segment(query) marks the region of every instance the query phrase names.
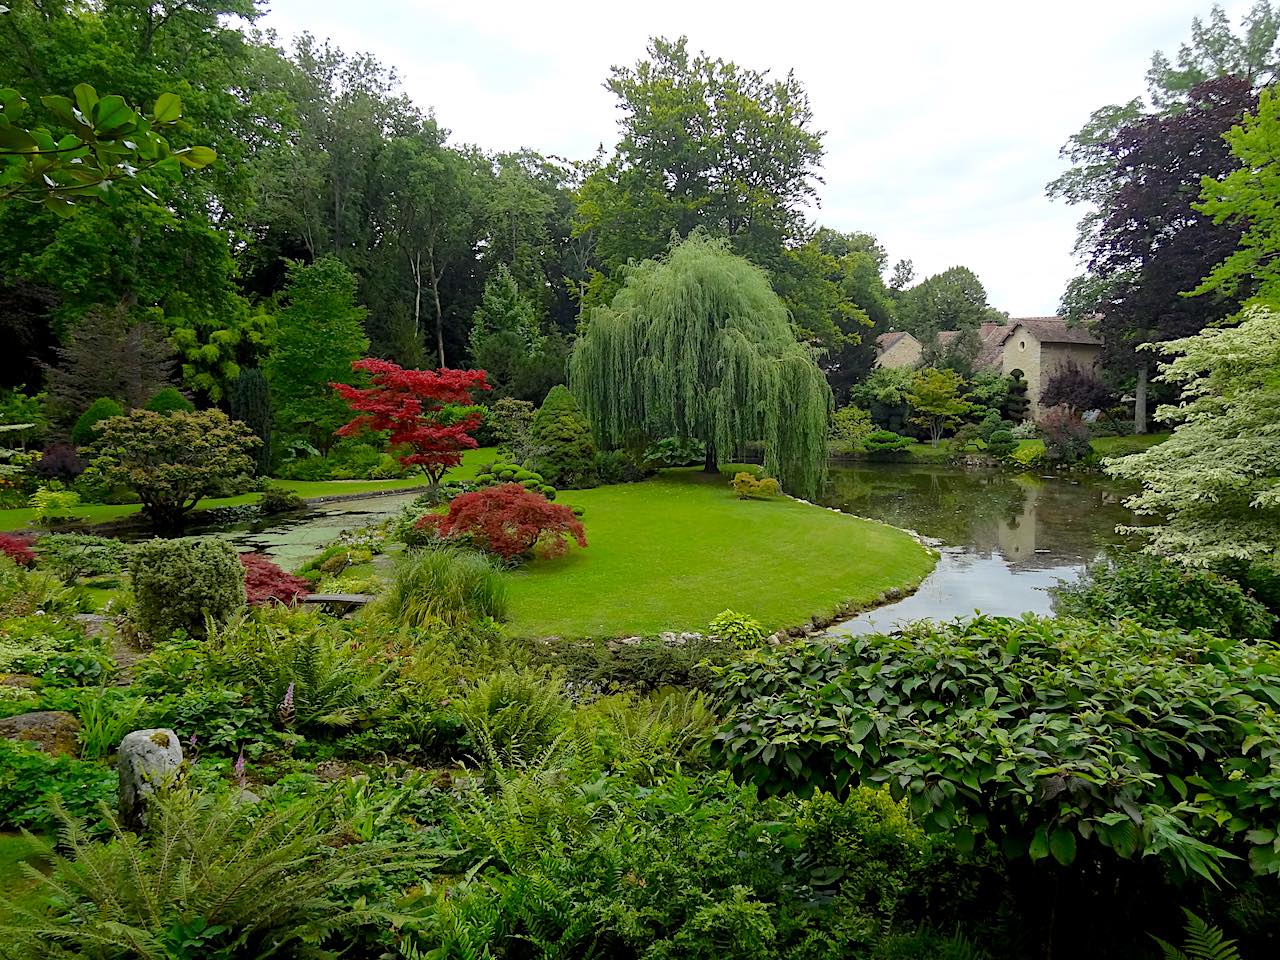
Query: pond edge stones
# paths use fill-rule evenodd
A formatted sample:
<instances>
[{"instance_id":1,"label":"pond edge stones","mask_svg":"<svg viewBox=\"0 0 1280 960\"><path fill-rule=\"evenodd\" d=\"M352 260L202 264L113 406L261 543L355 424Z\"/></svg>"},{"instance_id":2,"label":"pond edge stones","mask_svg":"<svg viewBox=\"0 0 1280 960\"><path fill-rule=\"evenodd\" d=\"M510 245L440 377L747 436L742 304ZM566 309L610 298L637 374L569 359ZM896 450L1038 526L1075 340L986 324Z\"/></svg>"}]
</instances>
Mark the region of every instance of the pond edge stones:
<instances>
[{"instance_id":1,"label":"pond edge stones","mask_svg":"<svg viewBox=\"0 0 1280 960\"><path fill-rule=\"evenodd\" d=\"M123 826L134 831L146 827L147 797L160 787L174 781L183 762L183 753L180 740L174 730L159 728L135 731L126 735L120 743L117 759L119 782L119 811Z\"/></svg>"}]
</instances>

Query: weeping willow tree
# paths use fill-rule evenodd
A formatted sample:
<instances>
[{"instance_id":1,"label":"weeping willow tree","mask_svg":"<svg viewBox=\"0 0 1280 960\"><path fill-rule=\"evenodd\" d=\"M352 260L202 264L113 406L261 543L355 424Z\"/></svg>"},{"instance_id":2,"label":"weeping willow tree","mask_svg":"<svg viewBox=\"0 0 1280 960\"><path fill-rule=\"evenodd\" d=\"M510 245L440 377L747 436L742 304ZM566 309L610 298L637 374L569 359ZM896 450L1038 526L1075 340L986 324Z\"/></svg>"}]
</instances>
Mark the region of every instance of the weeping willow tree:
<instances>
[{"instance_id":1,"label":"weeping willow tree","mask_svg":"<svg viewBox=\"0 0 1280 960\"><path fill-rule=\"evenodd\" d=\"M747 441L763 441L766 467L789 492L808 497L817 495L825 478L827 424L832 404L831 391L809 348L795 339L786 310L760 269L732 254L724 243L696 234L671 249L665 259L646 261L633 268L611 305L593 311L569 362L571 387L604 446L619 446L640 433L653 437L675 436L700 440L707 446L707 471L717 470L717 453L728 455Z\"/></svg>"}]
</instances>

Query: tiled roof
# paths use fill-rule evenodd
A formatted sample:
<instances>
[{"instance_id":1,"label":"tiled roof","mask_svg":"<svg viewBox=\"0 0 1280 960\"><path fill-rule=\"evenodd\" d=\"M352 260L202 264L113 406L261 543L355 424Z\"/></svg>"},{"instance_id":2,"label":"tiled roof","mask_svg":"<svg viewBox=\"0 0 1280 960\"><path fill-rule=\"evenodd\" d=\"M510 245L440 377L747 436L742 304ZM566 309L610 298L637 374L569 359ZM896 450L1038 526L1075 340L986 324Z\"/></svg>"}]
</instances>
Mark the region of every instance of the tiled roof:
<instances>
[{"instance_id":1,"label":"tiled roof","mask_svg":"<svg viewBox=\"0 0 1280 960\"><path fill-rule=\"evenodd\" d=\"M881 334L876 338L877 348L882 352L886 351L896 344L900 340L907 335L906 331L894 331Z\"/></svg>"},{"instance_id":2,"label":"tiled roof","mask_svg":"<svg viewBox=\"0 0 1280 960\"><path fill-rule=\"evenodd\" d=\"M1093 345L1101 345L1102 341L1091 332L1084 323L1069 324L1062 316L1041 317L1012 318L1009 322L1010 329L1017 325L1022 325L1042 342Z\"/></svg>"}]
</instances>

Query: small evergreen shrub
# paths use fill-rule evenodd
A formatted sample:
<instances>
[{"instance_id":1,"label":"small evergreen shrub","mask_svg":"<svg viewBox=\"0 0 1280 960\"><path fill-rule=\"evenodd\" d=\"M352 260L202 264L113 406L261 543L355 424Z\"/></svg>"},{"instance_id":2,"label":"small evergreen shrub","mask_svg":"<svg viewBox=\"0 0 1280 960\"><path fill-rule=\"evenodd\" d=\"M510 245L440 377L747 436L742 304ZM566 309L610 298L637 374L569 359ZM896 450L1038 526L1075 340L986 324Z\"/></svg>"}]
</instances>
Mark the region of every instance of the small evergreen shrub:
<instances>
[{"instance_id":1,"label":"small evergreen shrub","mask_svg":"<svg viewBox=\"0 0 1280 960\"><path fill-rule=\"evenodd\" d=\"M766 499L777 496L781 493L781 487L776 478L764 476L759 477L747 472L738 472L731 482L731 487L740 499Z\"/></svg>"},{"instance_id":2,"label":"small evergreen shrub","mask_svg":"<svg viewBox=\"0 0 1280 960\"><path fill-rule=\"evenodd\" d=\"M1277 618L1237 583L1206 570L1187 568L1172 561L1144 554L1134 554L1093 563L1078 582L1051 588L1056 615L1104 623L1125 619L1151 627L1177 628L1183 630L1202 629L1220 636L1242 639L1264 639L1271 636Z\"/></svg>"},{"instance_id":3,"label":"small evergreen shrub","mask_svg":"<svg viewBox=\"0 0 1280 960\"><path fill-rule=\"evenodd\" d=\"M542 474L509 462L498 462L482 469L472 481L470 486L474 489L479 489L513 483L518 484L528 490L539 494L554 502L557 493L556 488L546 482Z\"/></svg>"},{"instance_id":4,"label":"small evergreen shrub","mask_svg":"<svg viewBox=\"0 0 1280 960\"><path fill-rule=\"evenodd\" d=\"M534 418L531 433L537 453L531 465L545 477L548 483L560 488L588 487L595 483L594 467L596 450L590 428L572 394L565 385L557 385L550 391Z\"/></svg>"},{"instance_id":5,"label":"small evergreen shrub","mask_svg":"<svg viewBox=\"0 0 1280 960\"><path fill-rule=\"evenodd\" d=\"M312 592L310 582L302 577L290 574L262 554L246 553L240 555L240 561L244 569L244 580L246 600L249 605L259 605L269 602L291 605L301 597Z\"/></svg>"},{"instance_id":6,"label":"small evergreen shrub","mask_svg":"<svg viewBox=\"0 0 1280 960\"><path fill-rule=\"evenodd\" d=\"M272 516L299 511L306 508L306 502L302 497L292 491L277 487L269 487L263 494L258 502L258 507L263 515Z\"/></svg>"},{"instance_id":7,"label":"small evergreen shrub","mask_svg":"<svg viewBox=\"0 0 1280 960\"><path fill-rule=\"evenodd\" d=\"M595 463L595 472L600 484L613 484L637 482L652 476L657 468L645 462L637 460L635 456L626 450L614 450L610 451L597 451Z\"/></svg>"},{"instance_id":8,"label":"small evergreen shrub","mask_svg":"<svg viewBox=\"0 0 1280 960\"><path fill-rule=\"evenodd\" d=\"M78 447L88 446L98 439L97 424L101 421L111 417L123 415L124 410L120 403L110 398L100 398L92 403L78 418L72 428L70 437L74 445Z\"/></svg>"},{"instance_id":9,"label":"small evergreen shrub","mask_svg":"<svg viewBox=\"0 0 1280 960\"><path fill-rule=\"evenodd\" d=\"M1001 459L1008 457L1018 446L1018 442L1008 429L998 429L991 433L987 444L987 451L991 456Z\"/></svg>"},{"instance_id":10,"label":"small evergreen shrub","mask_svg":"<svg viewBox=\"0 0 1280 960\"><path fill-rule=\"evenodd\" d=\"M867 452L869 459L878 460L900 460L906 455L902 453L904 448L911 445L911 439L900 435L889 430L874 430L865 436L862 441L863 449Z\"/></svg>"},{"instance_id":11,"label":"small evergreen shrub","mask_svg":"<svg viewBox=\"0 0 1280 960\"><path fill-rule=\"evenodd\" d=\"M144 406L146 410L162 413L168 413L176 411L194 412L196 408L192 402L184 396L177 388L170 386L162 389Z\"/></svg>"},{"instance_id":12,"label":"small evergreen shrub","mask_svg":"<svg viewBox=\"0 0 1280 960\"><path fill-rule=\"evenodd\" d=\"M224 622L245 604L244 569L234 548L225 541L213 538L189 537L171 540L156 539L138 544L133 548L129 566L136 601L135 614L139 628L154 641L166 640L178 629L195 636L204 636L208 617L216 623Z\"/></svg>"}]
</instances>

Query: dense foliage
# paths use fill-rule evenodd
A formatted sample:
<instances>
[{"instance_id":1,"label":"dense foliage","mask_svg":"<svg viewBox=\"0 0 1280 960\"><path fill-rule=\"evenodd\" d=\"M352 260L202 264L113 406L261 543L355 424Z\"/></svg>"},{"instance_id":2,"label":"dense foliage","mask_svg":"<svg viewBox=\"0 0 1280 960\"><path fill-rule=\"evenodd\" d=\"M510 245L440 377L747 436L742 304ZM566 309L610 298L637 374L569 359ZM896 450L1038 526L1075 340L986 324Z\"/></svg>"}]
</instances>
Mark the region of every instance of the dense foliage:
<instances>
[{"instance_id":1,"label":"dense foliage","mask_svg":"<svg viewBox=\"0 0 1280 960\"><path fill-rule=\"evenodd\" d=\"M595 478L595 459L597 450L588 424L575 397L564 385L558 385L551 389L531 421L529 441L533 452L529 462L552 486L568 488L591 486Z\"/></svg>"},{"instance_id":2,"label":"dense foliage","mask_svg":"<svg viewBox=\"0 0 1280 960\"><path fill-rule=\"evenodd\" d=\"M1236 582L1206 570L1190 568L1156 557L1141 555L1121 555L1092 564L1078 582L1058 586L1053 592L1056 615L1102 622L1127 620L1153 627L1205 631L1219 636L1242 639L1264 639L1270 637L1278 618Z\"/></svg>"},{"instance_id":3,"label":"dense foliage","mask_svg":"<svg viewBox=\"0 0 1280 960\"><path fill-rule=\"evenodd\" d=\"M1274 779L1277 653L1273 648L1124 624L1105 629L1069 621L979 617L968 623L937 626L924 621L893 635L858 636L839 643L819 642L730 668L721 687L730 711L717 740L729 767L767 792L845 790L860 784L884 784L908 802L927 828L952 832L961 844L971 846L975 835L991 835L1011 857L1052 858L1065 865L1080 858L1158 856L1176 871L1212 878L1233 869L1231 858L1244 855L1257 873L1280 873L1280 849L1274 827L1280 796Z\"/></svg>"},{"instance_id":4,"label":"dense foliage","mask_svg":"<svg viewBox=\"0 0 1280 960\"><path fill-rule=\"evenodd\" d=\"M265 556L254 553L240 554L240 561L244 568L244 584L247 604L253 605L274 602L290 605L313 590L310 582L301 577L289 574Z\"/></svg>"}]
</instances>

